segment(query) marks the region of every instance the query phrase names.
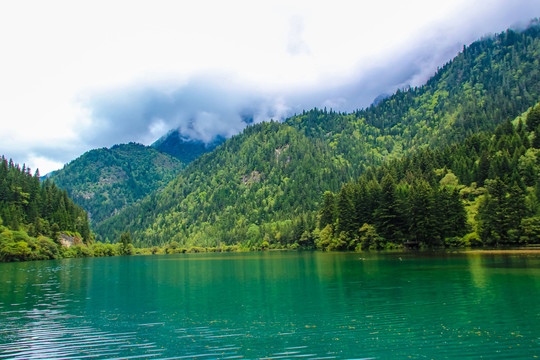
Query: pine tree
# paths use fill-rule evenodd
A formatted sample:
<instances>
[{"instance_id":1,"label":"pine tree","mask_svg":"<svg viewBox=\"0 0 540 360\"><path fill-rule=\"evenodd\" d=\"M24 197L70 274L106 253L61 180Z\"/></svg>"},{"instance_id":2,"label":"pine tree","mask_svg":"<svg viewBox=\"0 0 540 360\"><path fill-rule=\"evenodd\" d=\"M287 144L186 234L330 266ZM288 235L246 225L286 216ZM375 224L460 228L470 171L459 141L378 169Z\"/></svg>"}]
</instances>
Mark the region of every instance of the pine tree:
<instances>
[{"instance_id":1,"label":"pine tree","mask_svg":"<svg viewBox=\"0 0 540 360\"><path fill-rule=\"evenodd\" d=\"M507 191L506 185L502 182L500 178L493 180L486 180L486 186L489 192L485 196L484 201L480 204L477 216L478 224L479 228L478 232L483 241L488 244L495 245L503 244L507 242L505 211L504 204Z\"/></svg>"},{"instance_id":2,"label":"pine tree","mask_svg":"<svg viewBox=\"0 0 540 360\"><path fill-rule=\"evenodd\" d=\"M418 180L413 185L409 196L408 207L408 213L409 231L411 234L413 241L430 246L434 245L434 241L437 234L436 231L434 213L435 215L432 193L432 189L426 181L422 180Z\"/></svg>"},{"instance_id":3,"label":"pine tree","mask_svg":"<svg viewBox=\"0 0 540 360\"><path fill-rule=\"evenodd\" d=\"M534 131L540 124L540 105L537 105L528 113L526 121L528 130L530 131Z\"/></svg>"},{"instance_id":4,"label":"pine tree","mask_svg":"<svg viewBox=\"0 0 540 360\"><path fill-rule=\"evenodd\" d=\"M536 127L533 133L533 138L531 146L534 148L539 149L540 149L540 125Z\"/></svg>"},{"instance_id":5,"label":"pine tree","mask_svg":"<svg viewBox=\"0 0 540 360\"><path fill-rule=\"evenodd\" d=\"M525 204L525 197L522 189L518 185L514 185L509 190L508 196L504 200L503 204L505 221L504 222L504 230L508 235L508 241L514 243L519 241L519 235L518 230L520 227L522 219L526 217L527 211Z\"/></svg>"},{"instance_id":6,"label":"pine tree","mask_svg":"<svg viewBox=\"0 0 540 360\"><path fill-rule=\"evenodd\" d=\"M367 183L364 178L354 187L353 194L354 216L354 221L353 228L358 229L366 223L371 223L372 219L372 209L370 209L370 203L368 198Z\"/></svg>"},{"instance_id":7,"label":"pine tree","mask_svg":"<svg viewBox=\"0 0 540 360\"><path fill-rule=\"evenodd\" d=\"M328 225L333 225L335 221L336 211L335 201L333 192L327 191L324 194L324 200L323 205L320 211L320 215L319 226L320 229L324 229Z\"/></svg>"},{"instance_id":8,"label":"pine tree","mask_svg":"<svg viewBox=\"0 0 540 360\"><path fill-rule=\"evenodd\" d=\"M478 168L478 173L476 177L476 181L480 187L484 185L484 181L488 178L489 174L490 166L490 159L489 159L487 151L484 151L481 156L479 161Z\"/></svg>"},{"instance_id":9,"label":"pine tree","mask_svg":"<svg viewBox=\"0 0 540 360\"><path fill-rule=\"evenodd\" d=\"M337 215L339 222L336 228L336 233L339 234L342 232L348 233L346 234L351 235L354 230L354 224L355 210L353 202L353 192L351 184L345 184L342 188L338 194L337 201Z\"/></svg>"},{"instance_id":10,"label":"pine tree","mask_svg":"<svg viewBox=\"0 0 540 360\"><path fill-rule=\"evenodd\" d=\"M396 194L396 186L393 178L390 174L386 174L381 181L381 193L380 204L375 213L375 217L377 232L381 235L388 241L398 243L402 241L403 235L402 229L403 225L400 212L400 208Z\"/></svg>"},{"instance_id":11,"label":"pine tree","mask_svg":"<svg viewBox=\"0 0 540 360\"><path fill-rule=\"evenodd\" d=\"M460 196L459 191L456 187L450 194L449 203L449 211L446 218L446 222L450 225L448 227L448 232L443 237L448 237L463 236L467 231L467 213L463 202Z\"/></svg>"}]
</instances>

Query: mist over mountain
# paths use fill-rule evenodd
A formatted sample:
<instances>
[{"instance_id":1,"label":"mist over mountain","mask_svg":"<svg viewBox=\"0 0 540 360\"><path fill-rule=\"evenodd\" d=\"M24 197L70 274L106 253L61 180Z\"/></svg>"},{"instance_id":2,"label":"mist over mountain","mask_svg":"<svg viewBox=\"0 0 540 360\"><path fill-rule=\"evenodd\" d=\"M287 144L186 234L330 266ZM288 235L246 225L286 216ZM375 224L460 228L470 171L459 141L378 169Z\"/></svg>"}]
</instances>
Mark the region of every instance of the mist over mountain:
<instances>
[{"instance_id":1,"label":"mist over mountain","mask_svg":"<svg viewBox=\"0 0 540 360\"><path fill-rule=\"evenodd\" d=\"M379 104L382 101L386 99L392 95L390 94L385 93L378 95L373 101L371 105L371 106L375 106Z\"/></svg>"},{"instance_id":2,"label":"mist over mountain","mask_svg":"<svg viewBox=\"0 0 540 360\"><path fill-rule=\"evenodd\" d=\"M210 152L226 140L224 137L219 135L207 143L200 140L187 138L181 135L179 130L172 130L152 144L151 147L152 147L162 152L170 155L178 159L182 162L186 164L194 160L204 153Z\"/></svg>"}]
</instances>

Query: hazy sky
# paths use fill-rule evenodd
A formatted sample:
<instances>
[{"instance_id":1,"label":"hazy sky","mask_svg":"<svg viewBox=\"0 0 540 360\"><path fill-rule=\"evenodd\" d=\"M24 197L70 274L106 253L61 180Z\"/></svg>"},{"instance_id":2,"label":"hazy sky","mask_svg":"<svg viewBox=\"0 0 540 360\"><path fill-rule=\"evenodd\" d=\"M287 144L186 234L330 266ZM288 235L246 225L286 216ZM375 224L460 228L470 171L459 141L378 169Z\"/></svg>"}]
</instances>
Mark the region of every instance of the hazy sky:
<instances>
[{"instance_id":1,"label":"hazy sky","mask_svg":"<svg viewBox=\"0 0 540 360\"><path fill-rule=\"evenodd\" d=\"M330 107L340 111L350 111L368 106L377 95L410 85L420 85L465 45L483 36L526 24L531 18L540 16L540 0L456 0L298 1L290 0L255 1L186 1L182 0L124 1L28 1L0 2L0 153L34 169L38 166L43 175L93 148L133 141L150 144L170 129L177 128L187 136L207 141L218 135L229 136L243 130L246 118L258 122L272 118L279 119L312 107Z\"/></svg>"}]
</instances>

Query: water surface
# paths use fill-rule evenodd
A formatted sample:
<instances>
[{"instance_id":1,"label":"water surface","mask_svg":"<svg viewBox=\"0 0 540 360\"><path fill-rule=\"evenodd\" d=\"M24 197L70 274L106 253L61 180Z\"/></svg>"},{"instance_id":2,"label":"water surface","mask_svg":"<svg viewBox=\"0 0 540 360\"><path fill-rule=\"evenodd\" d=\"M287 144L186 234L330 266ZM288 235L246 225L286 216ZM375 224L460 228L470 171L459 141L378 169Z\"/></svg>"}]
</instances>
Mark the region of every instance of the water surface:
<instances>
[{"instance_id":1,"label":"water surface","mask_svg":"<svg viewBox=\"0 0 540 360\"><path fill-rule=\"evenodd\" d=\"M80 259L4 264L0 264L0 359L29 358L65 359L96 358L117 358L286 359L295 358L318 359L371 358L379 359L426 358L530 359L540 356L540 254L426 253L362 254L305 252L275 253L217 254L193 254Z\"/></svg>"}]
</instances>

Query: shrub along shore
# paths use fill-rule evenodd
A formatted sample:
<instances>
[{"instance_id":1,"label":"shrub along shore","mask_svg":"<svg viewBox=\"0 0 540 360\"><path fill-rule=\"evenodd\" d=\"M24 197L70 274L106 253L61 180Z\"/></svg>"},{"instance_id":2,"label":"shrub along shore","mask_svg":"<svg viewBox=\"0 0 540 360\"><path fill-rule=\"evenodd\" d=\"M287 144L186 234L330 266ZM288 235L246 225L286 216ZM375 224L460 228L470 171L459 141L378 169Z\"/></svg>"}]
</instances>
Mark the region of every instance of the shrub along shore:
<instances>
[{"instance_id":1,"label":"shrub along shore","mask_svg":"<svg viewBox=\"0 0 540 360\"><path fill-rule=\"evenodd\" d=\"M161 247L156 246L149 248L137 248L132 245L129 234L123 235L121 241L115 244L96 242L89 244L84 244L79 233L61 233L54 240L49 237L41 235L36 237L30 236L25 230L12 231L0 224L0 262L12 262L55 259L93 257L103 257L131 255L173 254L184 253L216 252L251 251L240 246L202 247L196 247L184 248L173 242Z\"/></svg>"},{"instance_id":2,"label":"shrub along shore","mask_svg":"<svg viewBox=\"0 0 540 360\"><path fill-rule=\"evenodd\" d=\"M231 246L227 245L215 247L183 247L174 241L161 247L141 248L134 247L129 233L123 233L120 242L114 244L97 242L90 244L83 243L79 233L61 233L56 240L42 235L35 237L29 236L25 230L14 231L10 230L0 224L0 262L13 262L56 259L92 257L104 257L134 255L157 255L191 253L238 252L285 250L300 250L304 249L296 244L286 247L275 247L264 243L260 246L248 247L239 244ZM508 249L485 249L446 245L440 249L453 249L483 252L485 251L508 252ZM536 253L540 252L540 247L530 247L526 249L511 249L512 252L519 252ZM401 247L397 249L405 249Z\"/></svg>"}]
</instances>

